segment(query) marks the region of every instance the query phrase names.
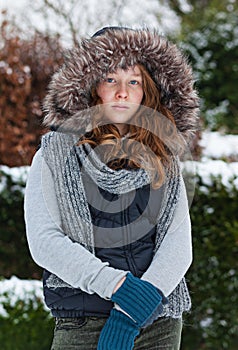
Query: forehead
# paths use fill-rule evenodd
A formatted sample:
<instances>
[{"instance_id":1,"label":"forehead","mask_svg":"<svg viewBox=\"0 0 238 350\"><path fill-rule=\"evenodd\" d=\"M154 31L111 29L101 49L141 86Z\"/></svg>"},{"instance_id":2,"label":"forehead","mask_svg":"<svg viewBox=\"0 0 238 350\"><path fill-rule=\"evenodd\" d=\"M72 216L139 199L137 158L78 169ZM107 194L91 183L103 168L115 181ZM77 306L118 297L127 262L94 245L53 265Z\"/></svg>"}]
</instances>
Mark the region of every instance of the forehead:
<instances>
[{"instance_id":1,"label":"forehead","mask_svg":"<svg viewBox=\"0 0 238 350\"><path fill-rule=\"evenodd\" d=\"M129 76L136 76L141 77L141 73L140 68L136 65L137 66L128 67L124 69L125 68L118 68L114 71L108 74L112 75Z\"/></svg>"}]
</instances>

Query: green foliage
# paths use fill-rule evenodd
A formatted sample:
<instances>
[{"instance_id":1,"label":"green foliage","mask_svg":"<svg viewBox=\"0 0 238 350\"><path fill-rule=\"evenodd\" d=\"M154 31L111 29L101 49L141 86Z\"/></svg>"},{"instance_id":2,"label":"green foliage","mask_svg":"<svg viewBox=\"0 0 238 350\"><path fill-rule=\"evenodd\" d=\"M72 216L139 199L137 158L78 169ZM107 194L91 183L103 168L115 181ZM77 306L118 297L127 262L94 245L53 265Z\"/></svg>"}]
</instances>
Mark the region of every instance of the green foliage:
<instances>
[{"instance_id":1,"label":"green foliage","mask_svg":"<svg viewBox=\"0 0 238 350\"><path fill-rule=\"evenodd\" d=\"M201 96L203 100L202 109L206 123L213 129L225 128L229 132L238 133L238 102L237 98L236 85L238 77L238 42L237 37L238 17L237 12L231 13L222 13L215 14L209 22L205 21L201 21L199 28L192 32L189 32L186 38L185 46L191 58L198 81L197 85Z\"/></svg>"},{"instance_id":2,"label":"green foliage","mask_svg":"<svg viewBox=\"0 0 238 350\"><path fill-rule=\"evenodd\" d=\"M238 287L238 230L237 203L238 189L231 185L231 189L227 189L221 182L219 178L214 178L211 186L205 185L200 178L191 211L191 216L193 228L194 260L192 267L187 275L192 293L193 309L190 315L185 318L185 324L182 350L188 350L207 349L211 350L218 349L236 349L238 329L238 315L237 313L238 297L237 291Z\"/></svg>"},{"instance_id":3,"label":"green foliage","mask_svg":"<svg viewBox=\"0 0 238 350\"><path fill-rule=\"evenodd\" d=\"M186 13L180 12L182 26L181 35L177 38L178 42L187 53L192 64L197 82L197 86L201 99L201 109L204 120L205 127L209 127L212 131L222 129L233 134L238 134L238 102L236 88L238 76L238 38L237 34L238 22L238 7L235 1L224 0L220 1L216 0L198 2L189 0L190 11ZM176 10L177 1L171 1L172 5Z\"/></svg>"},{"instance_id":4,"label":"green foliage","mask_svg":"<svg viewBox=\"0 0 238 350\"><path fill-rule=\"evenodd\" d=\"M22 278L40 278L42 273L40 268L34 263L29 254L29 251L26 239L23 208L23 200L25 181L22 179L15 180L9 175L0 170L0 181L2 188L0 192L0 225L1 229L0 234L0 276L9 277L12 275L16 275Z\"/></svg>"},{"instance_id":5,"label":"green foliage","mask_svg":"<svg viewBox=\"0 0 238 350\"><path fill-rule=\"evenodd\" d=\"M53 331L53 326L54 322L48 311L45 310L43 306L42 301L38 299L33 295L31 300L18 300L12 307L10 297L5 294L6 299L3 303L4 308L7 312L8 316L6 317L0 315L0 339L1 349L6 350L49 350L52 341Z\"/></svg>"},{"instance_id":6,"label":"green foliage","mask_svg":"<svg viewBox=\"0 0 238 350\"><path fill-rule=\"evenodd\" d=\"M186 0L187 6L182 1L178 0L160 0L169 5L181 19L182 25L182 32L188 30L192 31L200 26L201 20L209 22L211 18L210 17L212 14L220 12L231 12L238 9L237 1L233 0Z\"/></svg>"}]
</instances>

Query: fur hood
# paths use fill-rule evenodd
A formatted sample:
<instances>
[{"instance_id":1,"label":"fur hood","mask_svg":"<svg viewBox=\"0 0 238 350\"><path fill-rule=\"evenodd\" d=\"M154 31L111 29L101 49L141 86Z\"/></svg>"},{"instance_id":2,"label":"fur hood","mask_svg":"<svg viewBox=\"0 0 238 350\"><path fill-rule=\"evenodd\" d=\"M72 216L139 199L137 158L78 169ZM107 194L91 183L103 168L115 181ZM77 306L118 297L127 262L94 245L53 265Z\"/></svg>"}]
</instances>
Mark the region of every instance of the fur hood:
<instances>
[{"instance_id":1,"label":"fur hood","mask_svg":"<svg viewBox=\"0 0 238 350\"><path fill-rule=\"evenodd\" d=\"M91 98L91 88L102 78L119 67L124 68L138 64L144 65L155 82L160 91L162 103L171 111L174 117L177 127L187 141L197 128L199 101L194 85L194 81L191 67L188 63L186 58L176 45L170 42L155 31L151 31L147 29L139 29L135 30L123 28L117 29L110 28L89 39L84 39L79 43L78 47L69 51L66 56L64 65L53 75L49 88L49 92L44 101L44 108L45 114L44 125L51 127L56 127L62 124L65 120L79 114L83 110L90 108Z\"/></svg>"}]
</instances>

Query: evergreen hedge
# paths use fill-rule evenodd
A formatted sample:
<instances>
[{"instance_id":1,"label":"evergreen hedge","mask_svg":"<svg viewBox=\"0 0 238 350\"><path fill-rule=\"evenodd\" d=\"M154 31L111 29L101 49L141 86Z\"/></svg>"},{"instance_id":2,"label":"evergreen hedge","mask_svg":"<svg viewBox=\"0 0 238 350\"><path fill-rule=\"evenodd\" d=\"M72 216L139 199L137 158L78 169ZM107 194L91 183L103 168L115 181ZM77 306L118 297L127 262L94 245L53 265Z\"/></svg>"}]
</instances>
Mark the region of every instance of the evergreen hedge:
<instances>
[{"instance_id":1,"label":"evergreen hedge","mask_svg":"<svg viewBox=\"0 0 238 350\"><path fill-rule=\"evenodd\" d=\"M193 228L194 261L187 275L189 287L191 291L193 306L191 313L185 316L183 336L181 350L194 350L203 349L208 350L237 349L238 319L237 309L238 301L238 231L237 202L238 190L231 179L230 188L223 186L220 178L213 178L210 185L205 184L202 179L198 177L194 200L190 210ZM0 275L4 277L15 275L21 278L40 278L42 270L34 264L29 254L26 241L22 210L24 185L23 181L16 181L2 171L0 174L5 185L1 188L0 197L1 204L0 215L0 224L1 228L0 241L0 253L2 258L0 264ZM53 321L48 312L44 308L41 301L33 297L33 302L26 305L25 300L19 300L14 307L6 301L4 306L8 313L9 317L0 316L0 340L1 348L5 350L11 349L38 350L49 349L53 331Z\"/></svg>"},{"instance_id":2,"label":"evergreen hedge","mask_svg":"<svg viewBox=\"0 0 238 350\"><path fill-rule=\"evenodd\" d=\"M185 317L185 323L182 350L188 350L207 349L212 350L217 349L237 349L238 336L238 315L237 311L238 299L238 227L237 206L238 190L231 179L229 188L223 185L220 177L216 178L212 178L211 185L204 184L202 179L198 177L198 185L196 189L194 200L191 209L191 215L193 231L194 261L187 275L191 292L193 306L191 314Z\"/></svg>"},{"instance_id":3,"label":"evergreen hedge","mask_svg":"<svg viewBox=\"0 0 238 350\"><path fill-rule=\"evenodd\" d=\"M49 350L52 342L54 320L44 306L41 299L34 293L32 293L31 298L24 298L20 297L15 303L12 303L12 292L1 294L0 290L0 299L2 307L4 310L4 314L0 314L0 342L2 350Z\"/></svg>"},{"instance_id":4,"label":"evergreen hedge","mask_svg":"<svg viewBox=\"0 0 238 350\"><path fill-rule=\"evenodd\" d=\"M18 176L12 176L6 171L7 167L0 167L0 228L1 226L0 235L0 276L9 277L15 275L21 278L41 278L42 272L40 268L35 264L30 256L26 239L24 219L23 206L24 191L26 178L26 168L22 167L22 175Z\"/></svg>"}]
</instances>

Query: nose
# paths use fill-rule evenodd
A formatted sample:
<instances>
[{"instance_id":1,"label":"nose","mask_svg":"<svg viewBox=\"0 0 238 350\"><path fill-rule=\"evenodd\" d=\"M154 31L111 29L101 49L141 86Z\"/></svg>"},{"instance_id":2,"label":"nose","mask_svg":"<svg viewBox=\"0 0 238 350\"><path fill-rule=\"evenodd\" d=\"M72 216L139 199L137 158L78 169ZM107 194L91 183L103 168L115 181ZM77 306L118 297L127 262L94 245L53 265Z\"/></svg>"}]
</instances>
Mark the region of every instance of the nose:
<instances>
[{"instance_id":1,"label":"nose","mask_svg":"<svg viewBox=\"0 0 238 350\"><path fill-rule=\"evenodd\" d=\"M127 99L128 97L128 90L126 84L119 84L116 91L116 98L121 99Z\"/></svg>"}]
</instances>

